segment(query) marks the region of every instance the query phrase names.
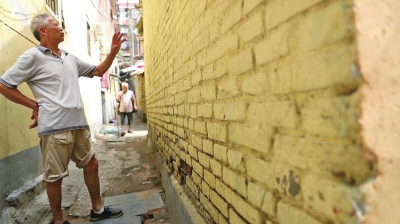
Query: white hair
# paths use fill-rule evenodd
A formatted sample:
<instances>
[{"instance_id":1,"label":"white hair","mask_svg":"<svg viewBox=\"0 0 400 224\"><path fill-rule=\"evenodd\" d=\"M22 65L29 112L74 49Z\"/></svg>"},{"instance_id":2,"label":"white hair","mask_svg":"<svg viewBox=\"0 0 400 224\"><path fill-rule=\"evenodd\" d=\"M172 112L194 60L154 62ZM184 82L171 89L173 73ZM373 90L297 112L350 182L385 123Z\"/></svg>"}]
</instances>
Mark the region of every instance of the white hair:
<instances>
[{"instance_id":1,"label":"white hair","mask_svg":"<svg viewBox=\"0 0 400 224\"><path fill-rule=\"evenodd\" d=\"M125 82L123 82L122 85L123 86L129 87L129 84Z\"/></svg>"},{"instance_id":2,"label":"white hair","mask_svg":"<svg viewBox=\"0 0 400 224\"><path fill-rule=\"evenodd\" d=\"M46 27L48 24L48 18L51 18L52 16L51 14L47 13L41 13L43 14L39 14L34 17L31 22L31 30L35 38L39 41L40 41L40 38L39 27Z\"/></svg>"}]
</instances>

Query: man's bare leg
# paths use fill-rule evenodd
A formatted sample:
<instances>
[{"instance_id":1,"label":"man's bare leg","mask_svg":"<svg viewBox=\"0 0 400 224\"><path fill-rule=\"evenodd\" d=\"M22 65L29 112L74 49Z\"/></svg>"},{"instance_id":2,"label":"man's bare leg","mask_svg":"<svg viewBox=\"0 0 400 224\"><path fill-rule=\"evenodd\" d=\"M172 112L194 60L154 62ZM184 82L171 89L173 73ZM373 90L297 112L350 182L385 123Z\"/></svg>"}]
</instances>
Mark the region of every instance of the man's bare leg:
<instances>
[{"instance_id":1,"label":"man's bare leg","mask_svg":"<svg viewBox=\"0 0 400 224\"><path fill-rule=\"evenodd\" d=\"M89 162L83 169L85 183L88 189L91 198L92 206L92 210L95 211L99 211L103 206L100 195L100 186L98 174L98 160L93 156L91 160Z\"/></svg>"},{"instance_id":2,"label":"man's bare leg","mask_svg":"<svg viewBox=\"0 0 400 224\"><path fill-rule=\"evenodd\" d=\"M51 211L53 216L53 219L54 223L63 223L65 220L62 213L61 208L62 196L61 191L62 179L60 179L54 182L47 182L47 194L49 199Z\"/></svg>"}]
</instances>

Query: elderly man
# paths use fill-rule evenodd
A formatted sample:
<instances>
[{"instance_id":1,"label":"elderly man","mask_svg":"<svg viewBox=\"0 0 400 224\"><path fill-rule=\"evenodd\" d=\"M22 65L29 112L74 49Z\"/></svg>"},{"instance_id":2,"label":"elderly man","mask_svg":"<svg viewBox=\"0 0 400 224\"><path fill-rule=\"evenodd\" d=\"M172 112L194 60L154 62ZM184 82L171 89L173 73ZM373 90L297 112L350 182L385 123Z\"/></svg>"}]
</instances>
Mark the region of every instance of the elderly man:
<instances>
[{"instance_id":1,"label":"elderly man","mask_svg":"<svg viewBox=\"0 0 400 224\"><path fill-rule=\"evenodd\" d=\"M94 221L106 218L122 216L123 212L119 209L104 207L100 195L100 189L98 173L98 161L95 157L95 152L91 149L90 140L90 130L85 115L79 88L78 78L82 76L86 77L101 76L108 70L120 48L121 43L126 40L121 40L122 34L118 33L114 34L109 55L100 65L94 66L82 61L67 51L57 48L64 39L64 31L50 13L36 15L32 20L31 27L33 34L41 44L28 50L20 56L16 63L0 77L0 93L12 101L32 109L32 123L29 128L38 127L38 132L43 157L44 179L47 183L47 192L53 217L52 224L69 223L63 216L61 209L62 194L61 187L62 179L68 175L68 164L70 160L74 161L78 167L83 169L85 183L90 194L92 205L90 220ZM22 94L16 87L24 81L28 84L35 98L33 100Z\"/></svg>"},{"instance_id":2,"label":"elderly man","mask_svg":"<svg viewBox=\"0 0 400 224\"><path fill-rule=\"evenodd\" d=\"M121 136L125 135L124 127L125 123L125 117L129 118L128 119L128 133L132 133L131 128L132 128L131 124L132 118L132 114L133 110L137 110L137 108L136 99L134 94L133 91L129 90L129 86L128 83L124 82L122 84L122 91L121 91L117 93L116 98L117 102L119 102L119 113L121 117L121 132L122 130Z\"/></svg>"}]
</instances>

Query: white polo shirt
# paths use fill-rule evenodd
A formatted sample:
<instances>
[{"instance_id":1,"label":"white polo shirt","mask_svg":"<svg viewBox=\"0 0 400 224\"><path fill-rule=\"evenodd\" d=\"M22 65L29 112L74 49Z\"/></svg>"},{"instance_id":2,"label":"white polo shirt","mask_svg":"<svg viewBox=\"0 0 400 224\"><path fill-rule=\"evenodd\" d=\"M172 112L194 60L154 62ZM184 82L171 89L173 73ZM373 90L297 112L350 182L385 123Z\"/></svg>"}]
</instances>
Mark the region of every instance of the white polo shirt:
<instances>
[{"instance_id":1,"label":"white polo shirt","mask_svg":"<svg viewBox=\"0 0 400 224\"><path fill-rule=\"evenodd\" d=\"M89 127L86 119L83 104L80 93L78 78L82 76L93 78L91 74L97 67L82 61L80 59L64 50L60 50L63 54L61 58L45 47L39 45L28 50L18 58L17 62L0 77L0 82L11 88L15 88L22 83L26 82L30 88L39 106L38 125L38 136L56 133L68 130L82 129Z\"/></svg>"}]
</instances>

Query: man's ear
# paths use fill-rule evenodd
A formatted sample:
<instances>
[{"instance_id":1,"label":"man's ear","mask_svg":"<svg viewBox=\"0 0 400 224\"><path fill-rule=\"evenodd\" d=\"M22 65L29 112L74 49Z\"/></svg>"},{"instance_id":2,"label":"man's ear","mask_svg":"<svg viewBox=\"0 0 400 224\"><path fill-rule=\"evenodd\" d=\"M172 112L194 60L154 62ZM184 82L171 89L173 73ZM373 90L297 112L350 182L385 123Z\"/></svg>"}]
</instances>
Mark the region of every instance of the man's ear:
<instances>
[{"instance_id":1,"label":"man's ear","mask_svg":"<svg viewBox=\"0 0 400 224\"><path fill-rule=\"evenodd\" d=\"M39 27L39 33L43 34L47 34L44 28L43 27Z\"/></svg>"}]
</instances>

